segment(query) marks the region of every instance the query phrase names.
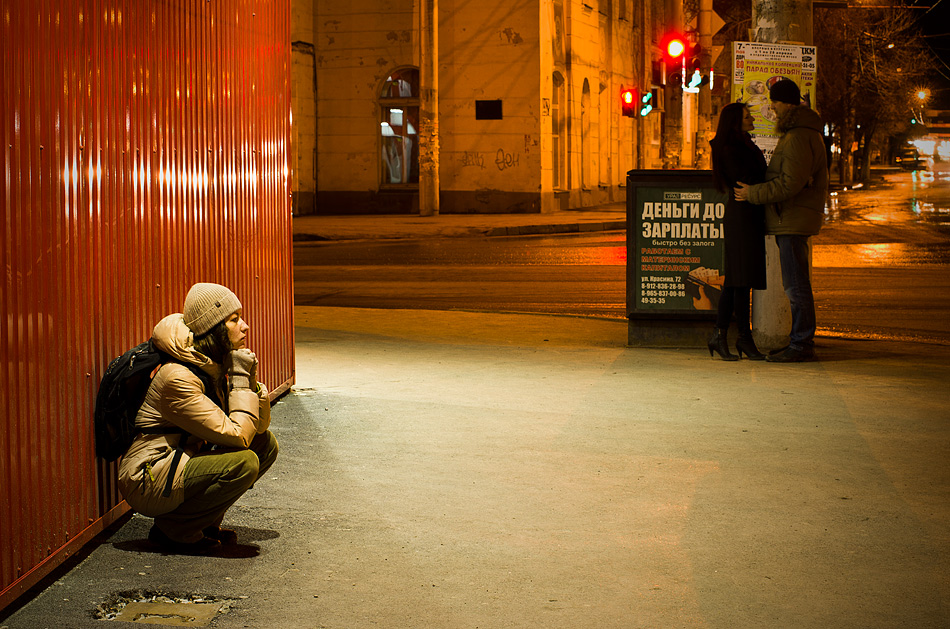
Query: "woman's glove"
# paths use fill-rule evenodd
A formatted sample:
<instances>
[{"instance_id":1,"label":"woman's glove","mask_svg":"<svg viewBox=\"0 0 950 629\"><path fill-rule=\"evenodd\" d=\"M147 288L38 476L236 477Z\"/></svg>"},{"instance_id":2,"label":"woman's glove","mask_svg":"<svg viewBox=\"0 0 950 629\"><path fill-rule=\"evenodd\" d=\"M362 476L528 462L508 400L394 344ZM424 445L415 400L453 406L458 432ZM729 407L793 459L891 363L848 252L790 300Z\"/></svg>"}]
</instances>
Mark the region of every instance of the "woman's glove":
<instances>
[{"instance_id":1,"label":"woman's glove","mask_svg":"<svg viewBox=\"0 0 950 629\"><path fill-rule=\"evenodd\" d=\"M256 372L258 361L254 353L247 349L239 349L231 352L231 366L229 372L230 380L232 389L240 388L257 389Z\"/></svg>"}]
</instances>

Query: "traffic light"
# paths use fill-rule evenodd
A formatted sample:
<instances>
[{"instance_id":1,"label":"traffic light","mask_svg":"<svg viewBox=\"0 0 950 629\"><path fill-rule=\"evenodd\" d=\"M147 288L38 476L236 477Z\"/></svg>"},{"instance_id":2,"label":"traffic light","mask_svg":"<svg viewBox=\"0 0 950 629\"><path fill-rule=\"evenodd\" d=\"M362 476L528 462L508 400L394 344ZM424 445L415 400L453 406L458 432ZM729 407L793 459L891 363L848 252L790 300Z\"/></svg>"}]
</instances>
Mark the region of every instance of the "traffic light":
<instances>
[{"instance_id":1,"label":"traffic light","mask_svg":"<svg viewBox=\"0 0 950 629\"><path fill-rule=\"evenodd\" d=\"M630 88L623 88L621 92L621 111L623 116L630 117L635 117L637 112L637 103L638 99L636 89Z\"/></svg>"},{"instance_id":2,"label":"traffic light","mask_svg":"<svg viewBox=\"0 0 950 629\"><path fill-rule=\"evenodd\" d=\"M663 84L682 85L685 74L685 61L689 48L689 39L681 32L669 32L660 41L664 69Z\"/></svg>"},{"instance_id":3,"label":"traffic light","mask_svg":"<svg viewBox=\"0 0 950 629\"><path fill-rule=\"evenodd\" d=\"M684 56L688 49L688 39L681 33L674 32L666 35L661 41L661 46L668 68L681 64Z\"/></svg>"},{"instance_id":4,"label":"traffic light","mask_svg":"<svg viewBox=\"0 0 950 629\"><path fill-rule=\"evenodd\" d=\"M686 91L695 93L703 86L712 87L712 69L703 66L703 50L697 39L697 32L689 31L685 33L679 32L668 33L661 41L661 47L666 70L669 74L663 77L666 84L679 85Z\"/></svg>"},{"instance_id":5,"label":"traffic light","mask_svg":"<svg viewBox=\"0 0 950 629\"><path fill-rule=\"evenodd\" d=\"M712 86L712 68L703 68L702 61L702 46L698 43L693 43L688 46L687 52L684 55L684 90L691 92L698 92L700 87L706 85Z\"/></svg>"},{"instance_id":6,"label":"traffic light","mask_svg":"<svg viewBox=\"0 0 950 629\"><path fill-rule=\"evenodd\" d=\"M653 89L644 93L640 100L642 106L639 112L641 116L647 116L652 111L653 111L656 105L656 100L657 90Z\"/></svg>"},{"instance_id":7,"label":"traffic light","mask_svg":"<svg viewBox=\"0 0 950 629\"><path fill-rule=\"evenodd\" d=\"M702 46L698 43L690 43L684 55L688 74L692 74L694 71L702 69Z\"/></svg>"}]
</instances>

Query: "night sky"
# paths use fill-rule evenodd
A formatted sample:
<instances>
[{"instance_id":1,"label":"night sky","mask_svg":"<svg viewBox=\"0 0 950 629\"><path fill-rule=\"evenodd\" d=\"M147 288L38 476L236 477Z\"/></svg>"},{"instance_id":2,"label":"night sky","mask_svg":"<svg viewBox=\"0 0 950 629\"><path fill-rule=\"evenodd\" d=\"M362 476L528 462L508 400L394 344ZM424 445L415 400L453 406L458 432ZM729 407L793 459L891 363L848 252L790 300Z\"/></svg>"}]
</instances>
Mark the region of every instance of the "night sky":
<instances>
[{"instance_id":1,"label":"night sky","mask_svg":"<svg viewBox=\"0 0 950 629\"><path fill-rule=\"evenodd\" d=\"M932 88L932 96L931 107L941 109L950 109L950 0L911 0L909 5L919 7L931 7L928 9L915 9L915 13L919 13L917 20L924 35L924 40L936 57L939 74L934 77L934 84Z\"/></svg>"}]
</instances>

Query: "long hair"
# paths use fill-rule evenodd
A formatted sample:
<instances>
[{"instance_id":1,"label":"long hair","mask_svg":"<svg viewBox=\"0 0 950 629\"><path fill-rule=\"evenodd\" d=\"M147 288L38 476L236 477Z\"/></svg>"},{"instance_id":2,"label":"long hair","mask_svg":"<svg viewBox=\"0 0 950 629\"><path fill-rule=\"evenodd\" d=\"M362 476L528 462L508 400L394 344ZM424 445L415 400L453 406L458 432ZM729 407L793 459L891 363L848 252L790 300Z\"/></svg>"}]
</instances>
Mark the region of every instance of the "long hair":
<instances>
[{"instance_id":1,"label":"long hair","mask_svg":"<svg viewBox=\"0 0 950 629\"><path fill-rule=\"evenodd\" d=\"M728 184L723 177L722 165L725 148L728 144L737 143L743 144L747 142L747 135L742 129L742 119L747 106L745 103L737 102L728 104L721 110L715 137L710 141L713 175L716 188L721 192L727 192Z\"/></svg>"},{"instance_id":2,"label":"long hair","mask_svg":"<svg viewBox=\"0 0 950 629\"><path fill-rule=\"evenodd\" d=\"M194 338L194 345L197 350L219 365L223 364L232 349L228 330L226 324L226 320L222 320L212 328L204 334Z\"/></svg>"}]
</instances>

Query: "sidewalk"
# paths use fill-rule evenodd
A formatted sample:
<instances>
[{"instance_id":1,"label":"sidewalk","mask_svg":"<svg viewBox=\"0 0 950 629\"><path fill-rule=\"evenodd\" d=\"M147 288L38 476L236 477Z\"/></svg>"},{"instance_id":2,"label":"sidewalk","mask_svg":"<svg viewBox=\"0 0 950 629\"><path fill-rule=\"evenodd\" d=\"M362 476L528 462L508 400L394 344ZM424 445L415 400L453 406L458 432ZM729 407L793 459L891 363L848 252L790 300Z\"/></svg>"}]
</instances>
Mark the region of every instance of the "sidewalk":
<instances>
[{"instance_id":1,"label":"sidewalk","mask_svg":"<svg viewBox=\"0 0 950 629\"><path fill-rule=\"evenodd\" d=\"M226 523L238 531L241 545L220 557L163 556L145 541L151 520L137 515L99 537L55 580L0 623L0 629L103 628L100 616L116 602L169 594L174 602L138 622L162 620L165 626L332 628L723 628L950 627L950 391L950 347L818 338L820 362L791 365L715 361L702 351L626 348L627 322L534 315L296 307L296 386L274 407L272 428L282 446L277 465L229 511ZM623 229L626 209L619 205L547 215L493 215L302 217L294 219L295 238L306 240L510 235ZM196 605L173 598L208 603L204 625Z\"/></svg>"},{"instance_id":2,"label":"sidewalk","mask_svg":"<svg viewBox=\"0 0 950 629\"><path fill-rule=\"evenodd\" d=\"M274 407L272 424L282 451L273 471L232 508L227 519L244 544L224 557L198 558L161 555L145 541L151 520L137 516L97 540L80 562L0 625L12 629L104 627L92 614L116 596L158 592L212 601L211 628L236 628L624 628L708 627L861 628L950 626L950 440L948 431L950 348L819 339L821 362L792 365L715 361L702 351L626 348L626 323L554 316L297 307L296 318L297 385ZM198 608L185 602L163 611L162 622L178 626Z\"/></svg>"}]
</instances>

